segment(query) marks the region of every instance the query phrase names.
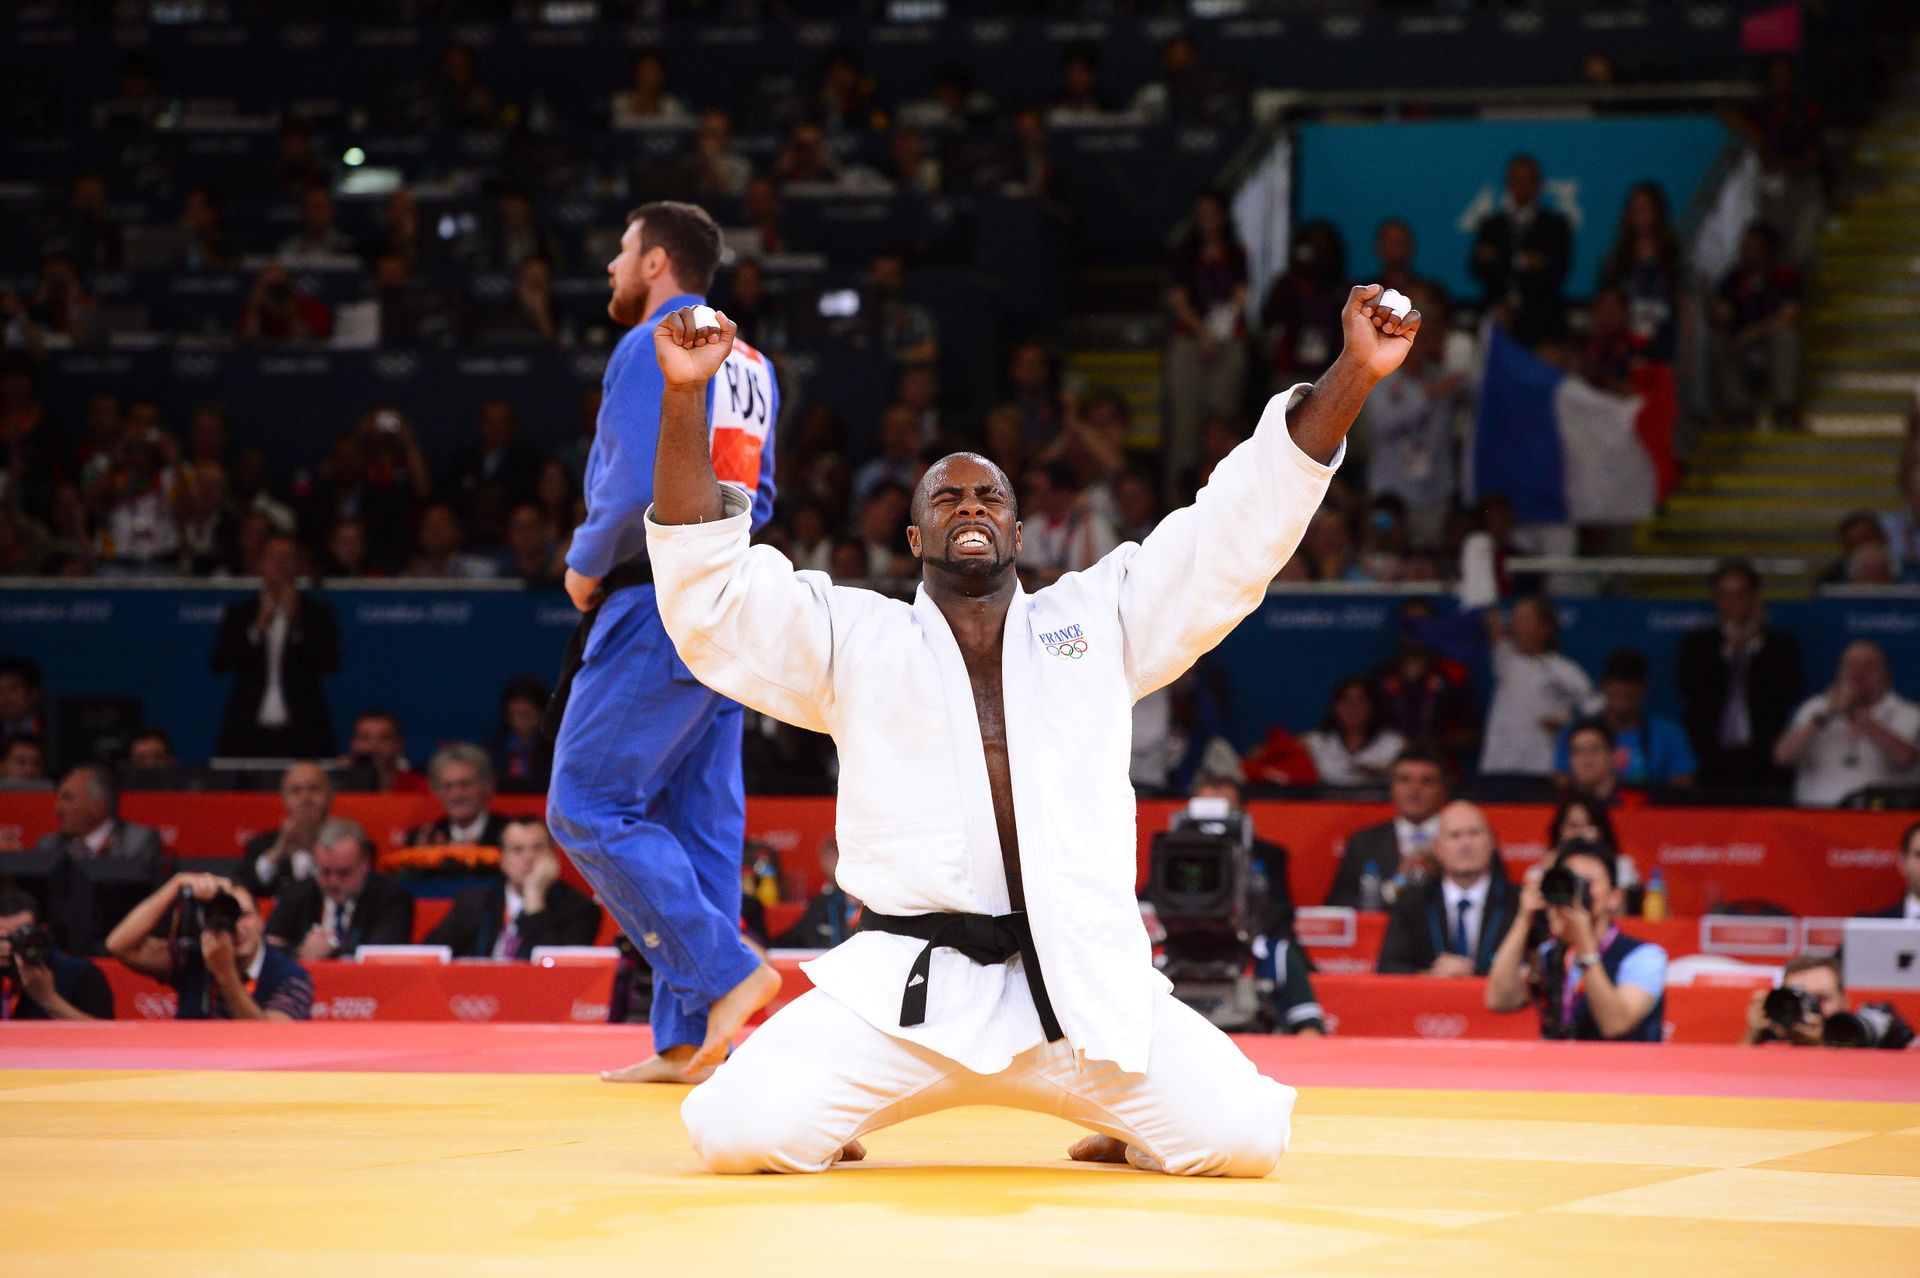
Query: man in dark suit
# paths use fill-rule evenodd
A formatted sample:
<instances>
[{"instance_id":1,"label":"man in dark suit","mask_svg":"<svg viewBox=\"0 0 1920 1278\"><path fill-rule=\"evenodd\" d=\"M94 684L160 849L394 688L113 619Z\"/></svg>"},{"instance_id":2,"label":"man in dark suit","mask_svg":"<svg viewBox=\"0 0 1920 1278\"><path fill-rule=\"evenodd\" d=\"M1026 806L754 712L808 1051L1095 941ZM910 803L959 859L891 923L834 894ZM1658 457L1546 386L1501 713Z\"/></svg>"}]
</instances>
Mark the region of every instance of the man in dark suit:
<instances>
[{"instance_id":1,"label":"man in dark suit","mask_svg":"<svg viewBox=\"0 0 1920 1278\"><path fill-rule=\"evenodd\" d=\"M507 820L501 846L502 881L466 889L457 895L448 914L426 939L428 944L449 946L457 958L526 959L538 946L585 946L593 943L600 927L600 911L592 901L559 879L559 863L544 822L531 816Z\"/></svg>"},{"instance_id":2,"label":"man in dark suit","mask_svg":"<svg viewBox=\"0 0 1920 1278\"><path fill-rule=\"evenodd\" d=\"M1347 838L1341 863L1325 905L1359 909L1362 881L1369 866L1379 878L1387 905L1403 885L1429 876L1433 843L1438 834L1439 812L1448 799L1448 780L1440 753L1430 746L1412 745L1400 752L1389 775L1389 799L1395 813L1391 820L1357 830Z\"/></svg>"},{"instance_id":3,"label":"man in dark suit","mask_svg":"<svg viewBox=\"0 0 1920 1278\"><path fill-rule=\"evenodd\" d=\"M495 793L495 776L490 755L482 748L471 743L455 742L439 749L428 762L427 773L430 788L445 810L441 818L412 830L407 841L413 846L456 845L501 846L507 819L489 808Z\"/></svg>"},{"instance_id":4,"label":"man in dark suit","mask_svg":"<svg viewBox=\"0 0 1920 1278\"><path fill-rule=\"evenodd\" d=\"M1675 677L1683 702L1683 721L1701 767L1697 780L1703 786L1767 787L1785 790L1792 778L1773 763L1772 749L1804 696L1800 648L1795 635L1767 624L1761 579L1749 562L1727 559L1715 571L1711 588L1720 623L1689 632L1681 643Z\"/></svg>"},{"instance_id":5,"label":"man in dark suit","mask_svg":"<svg viewBox=\"0 0 1920 1278\"><path fill-rule=\"evenodd\" d=\"M144 897L162 877L164 849L157 830L121 820L117 813L117 795L109 770L98 764L81 764L70 770L57 789L55 804L57 829L38 840L31 859L14 868L21 878L44 877L45 918L57 946L67 953L83 955L99 953L107 931L132 902L115 900L119 896Z\"/></svg>"},{"instance_id":6,"label":"man in dark suit","mask_svg":"<svg viewBox=\"0 0 1920 1278\"><path fill-rule=\"evenodd\" d=\"M1509 326L1516 339L1531 346L1544 339L1566 335L1566 308L1562 290L1571 260L1571 225L1566 216L1539 204L1543 178L1537 159L1521 153L1510 160L1506 175L1506 196L1501 208L1481 219L1469 263L1470 271L1485 289L1484 305L1508 307Z\"/></svg>"},{"instance_id":7,"label":"man in dark suit","mask_svg":"<svg viewBox=\"0 0 1920 1278\"><path fill-rule=\"evenodd\" d=\"M280 789L285 815L278 828L261 833L248 840L231 878L258 899L273 897L293 884L312 878L313 856L319 833L331 815L332 783L324 769L314 762L296 763L284 772Z\"/></svg>"},{"instance_id":8,"label":"man in dark suit","mask_svg":"<svg viewBox=\"0 0 1920 1278\"><path fill-rule=\"evenodd\" d=\"M412 940L414 900L411 894L374 870L373 849L359 823L336 817L321 827L314 852L313 878L293 885L281 894L266 931L269 943L305 962L351 957L362 944L409 944Z\"/></svg>"},{"instance_id":9,"label":"man in dark suit","mask_svg":"<svg viewBox=\"0 0 1920 1278\"><path fill-rule=\"evenodd\" d=\"M1452 803L1442 812L1434 852L1442 876L1400 893L1393 909L1377 963L1378 972L1450 977L1485 975L1517 911L1518 894L1496 858L1496 840L1481 808L1465 801Z\"/></svg>"},{"instance_id":10,"label":"man in dark suit","mask_svg":"<svg viewBox=\"0 0 1920 1278\"><path fill-rule=\"evenodd\" d=\"M1901 919L1920 924L1920 821L1906 828L1900 843L1900 867L1904 882L1905 893L1900 900L1884 908L1859 917L1882 919Z\"/></svg>"},{"instance_id":11,"label":"man in dark suit","mask_svg":"<svg viewBox=\"0 0 1920 1278\"><path fill-rule=\"evenodd\" d=\"M261 594L227 607L209 659L215 674L234 674L216 747L220 756L263 758L316 758L333 754L334 739L323 679L337 670L341 659L338 627L332 607L317 597L295 591L298 546L290 536L276 535L268 538L260 557Z\"/></svg>"}]
</instances>

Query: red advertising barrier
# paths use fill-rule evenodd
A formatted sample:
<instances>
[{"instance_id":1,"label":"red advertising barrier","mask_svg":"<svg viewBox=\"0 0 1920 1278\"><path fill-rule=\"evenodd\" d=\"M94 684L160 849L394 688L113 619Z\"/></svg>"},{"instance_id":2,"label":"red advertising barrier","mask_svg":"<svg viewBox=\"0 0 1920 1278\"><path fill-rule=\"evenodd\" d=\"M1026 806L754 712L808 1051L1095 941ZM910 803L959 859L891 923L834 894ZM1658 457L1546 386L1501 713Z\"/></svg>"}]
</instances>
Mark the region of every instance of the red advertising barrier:
<instances>
[{"instance_id":1,"label":"red advertising barrier","mask_svg":"<svg viewBox=\"0 0 1920 1278\"><path fill-rule=\"evenodd\" d=\"M1898 898L1897 841L1914 814L1780 809L1641 808L1615 813L1615 827L1645 876L1658 865L1667 877L1670 914L1691 916L1711 913L1725 903L1753 899L1770 901L1802 915L1843 917L1883 907ZM236 856L248 837L278 825L281 805L274 794L136 794L126 796L122 808L128 819L159 827L169 846L183 856ZM1257 801L1250 806L1260 835L1290 849L1293 898L1303 906L1324 901L1348 834L1389 816L1383 804ZM825 797L750 797L747 818L748 834L775 847L787 872L813 890L818 881L817 848L833 828L833 799ZM380 846L398 847L408 830L439 815L430 796L341 795L335 803L337 814L359 820ZM1540 805L1494 805L1487 809L1510 865L1518 873L1542 856L1550 809ZM0 847L28 846L55 826L51 793L0 794ZM1148 845L1178 806L1173 800L1147 800L1140 803L1138 830L1142 875ZM540 813L544 802L539 796L502 796L495 805L504 812Z\"/></svg>"},{"instance_id":2,"label":"red advertising barrier","mask_svg":"<svg viewBox=\"0 0 1920 1278\"><path fill-rule=\"evenodd\" d=\"M307 965L315 984L314 1018L340 1020L592 1023L606 1020L613 964L609 960L544 966L522 963L458 962L444 965L326 962ZM1531 1009L1500 1015L1485 1009L1483 980L1322 973L1314 985L1334 1034L1352 1037L1537 1039L1537 1022ZM1767 983L1761 979L1668 988L1667 1038L1674 1042L1733 1043L1743 1036L1752 990ZM174 992L109 960L100 962L114 990L117 1014L123 1019L169 1019L175 1011ZM775 960L784 988L769 1013L811 988L796 959L781 957ZM1920 993L1853 992L1853 1003L1892 1000L1911 1023L1920 1024Z\"/></svg>"}]
</instances>

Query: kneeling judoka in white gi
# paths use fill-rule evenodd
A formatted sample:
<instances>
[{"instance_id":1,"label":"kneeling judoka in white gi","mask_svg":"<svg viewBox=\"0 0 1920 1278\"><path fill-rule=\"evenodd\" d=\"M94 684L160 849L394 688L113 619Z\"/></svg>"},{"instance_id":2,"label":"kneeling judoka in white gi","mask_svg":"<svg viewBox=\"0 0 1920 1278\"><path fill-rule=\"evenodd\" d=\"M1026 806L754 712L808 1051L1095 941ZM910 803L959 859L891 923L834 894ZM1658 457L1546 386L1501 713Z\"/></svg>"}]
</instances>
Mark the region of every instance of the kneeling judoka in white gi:
<instances>
[{"instance_id":1,"label":"kneeling judoka in white gi","mask_svg":"<svg viewBox=\"0 0 1920 1278\"><path fill-rule=\"evenodd\" d=\"M1402 362L1421 321L1374 307L1379 285L1354 288L1342 313L1346 347L1325 376L1271 400L1254 434L1217 466L1195 502L1087 569L1029 595L1013 569L1022 534L1008 478L982 456L957 453L932 466L915 495L908 537L924 576L912 605L796 570L776 549L749 546L747 495L715 480L706 417L706 387L729 351L735 328L724 316L697 330L691 307L667 316L654 335L666 383L647 537L664 627L692 675L729 698L836 740L841 768L837 815L840 884L867 907L860 933L804 967L815 987L775 1015L685 1100L682 1113L699 1156L716 1172L819 1171L862 1154L862 1134L939 1108L988 1103L1052 1113L1093 1131L1070 1155L1189 1175L1264 1176L1287 1148L1295 1091L1261 1075L1222 1032L1175 999L1154 965L1136 902L1136 801L1128 778L1132 704L1176 678L1256 608L1320 504L1368 391Z\"/></svg>"}]
</instances>

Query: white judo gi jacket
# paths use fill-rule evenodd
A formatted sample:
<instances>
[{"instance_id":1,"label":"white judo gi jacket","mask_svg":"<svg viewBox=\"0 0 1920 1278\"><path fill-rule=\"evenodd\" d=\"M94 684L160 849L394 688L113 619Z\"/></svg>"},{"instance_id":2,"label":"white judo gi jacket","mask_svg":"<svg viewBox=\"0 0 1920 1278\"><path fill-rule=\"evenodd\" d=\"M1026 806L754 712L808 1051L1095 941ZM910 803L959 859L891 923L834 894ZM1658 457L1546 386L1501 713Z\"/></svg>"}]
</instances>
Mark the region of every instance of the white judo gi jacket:
<instances>
[{"instance_id":1,"label":"white judo gi jacket","mask_svg":"<svg viewBox=\"0 0 1920 1278\"><path fill-rule=\"evenodd\" d=\"M1052 1007L1073 1049L1131 1072L1145 1072L1157 998L1169 985L1155 969L1136 901L1136 799L1129 780L1132 705L1178 677L1258 606L1270 581L1294 552L1338 465L1319 465L1292 443L1283 414L1304 384L1270 401L1254 434L1218 465L1194 504L1170 515L1141 543L1124 543L1094 565L1031 594L1017 589L1006 621L1002 671L1009 759L1026 909ZM700 682L769 716L834 737L841 762L836 821L840 885L869 908L892 915L952 912L1003 914L1011 910L972 688L954 635L922 585L912 605L796 569L774 548L749 546L750 501L742 490L723 486L725 518L705 524L665 526L646 520L661 619L681 658ZM981 966L950 948L934 951L925 1022L899 1026L904 981L924 941L865 931L803 966L812 982L881 1031L922 1045L979 1073L994 1074L1043 1037L1020 960Z\"/></svg>"}]
</instances>

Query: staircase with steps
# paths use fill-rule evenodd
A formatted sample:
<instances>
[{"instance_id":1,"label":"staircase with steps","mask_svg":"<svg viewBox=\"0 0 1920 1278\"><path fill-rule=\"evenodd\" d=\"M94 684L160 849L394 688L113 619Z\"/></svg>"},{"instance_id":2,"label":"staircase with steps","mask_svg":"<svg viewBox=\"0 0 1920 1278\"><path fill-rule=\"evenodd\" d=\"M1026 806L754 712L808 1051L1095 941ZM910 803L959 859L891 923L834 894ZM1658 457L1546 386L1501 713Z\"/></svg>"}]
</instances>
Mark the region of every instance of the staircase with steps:
<instances>
[{"instance_id":1,"label":"staircase with steps","mask_svg":"<svg viewBox=\"0 0 1920 1278\"><path fill-rule=\"evenodd\" d=\"M1654 554L1808 558L1817 574L1837 555L1836 525L1852 510L1883 511L1898 503L1899 440L1920 379L1920 56L1873 120L1857 137L1842 167L1806 296L1803 430L1789 433L1708 432L1689 458L1688 477L1660 517L1642 530L1638 548Z\"/></svg>"}]
</instances>

